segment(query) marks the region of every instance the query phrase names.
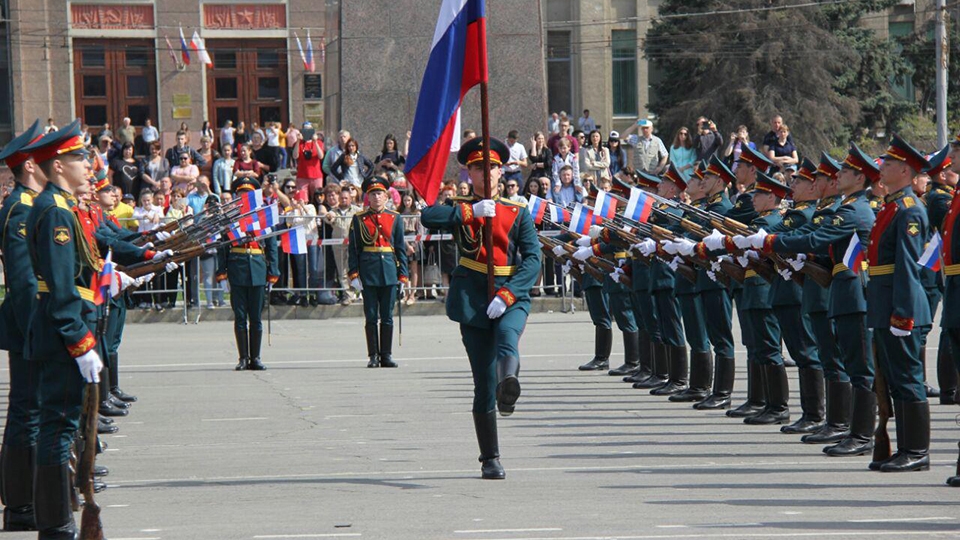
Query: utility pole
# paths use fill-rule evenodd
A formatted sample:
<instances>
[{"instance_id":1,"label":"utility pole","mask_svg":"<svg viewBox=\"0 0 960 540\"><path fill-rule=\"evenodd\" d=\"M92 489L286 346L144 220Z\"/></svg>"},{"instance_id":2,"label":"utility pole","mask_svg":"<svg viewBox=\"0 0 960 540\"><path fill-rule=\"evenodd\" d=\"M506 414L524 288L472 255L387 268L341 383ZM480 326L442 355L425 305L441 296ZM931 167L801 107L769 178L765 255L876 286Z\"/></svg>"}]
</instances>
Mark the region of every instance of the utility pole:
<instances>
[{"instance_id":1,"label":"utility pole","mask_svg":"<svg viewBox=\"0 0 960 540\"><path fill-rule=\"evenodd\" d=\"M936 28L935 32L936 48L936 116L938 149L947 144L948 137L947 112L947 97L948 83L947 79L949 60L948 32L946 26L947 19L946 0L936 0Z\"/></svg>"}]
</instances>

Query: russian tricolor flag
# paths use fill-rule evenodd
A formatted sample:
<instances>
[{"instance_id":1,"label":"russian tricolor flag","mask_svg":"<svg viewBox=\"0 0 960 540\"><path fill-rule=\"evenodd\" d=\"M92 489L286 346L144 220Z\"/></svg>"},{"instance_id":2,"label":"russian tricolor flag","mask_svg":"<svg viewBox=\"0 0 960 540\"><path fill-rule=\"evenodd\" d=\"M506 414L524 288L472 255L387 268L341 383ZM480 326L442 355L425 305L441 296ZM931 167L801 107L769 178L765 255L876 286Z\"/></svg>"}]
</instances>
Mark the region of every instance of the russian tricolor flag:
<instances>
[{"instance_id":1,"label":"russian tricolor flag","mask_svg":"<svg viewBox=\"0 0 960 540\"><path fill-rule=\"evenodd\" d=\"M542 222L545 212L549 206L549 203L545 200L535 195L531 194L528 199L528 203L527 208L534 220L535 224L540 225Z\"/></svg>"},{"instance_id":2,"label":"russian tricolor flag","mask_svg":"<svg viewBox=\"0 0 960 540\"><path fill-rule=\"evenodd\" d=\"M237 226L231 226L226 232L227 236L230 240L237 241L245 236L244 232Z\"/></svg>"},{"instance_id":3,"label":"russian tricolor flag","mask_svg":"<svg viewBox=\"0 0 960 540\"><path fill-rule=\"evenodd\" d=\"M940 271L942 256L941 257L942 241L939 232L935 232L931 238L923 253L918 261L921 266L936 272Z\"/></svg>"},{"instance_id":4,"label":"russian tricolor flag","mask_svg":"<svg viewBox=\"0 0 960 540\"><path fill-rule=\"evenodd\" d=\"M646 223L653 210L654 202L653 198L648 195L640 189L636 188L631 188L630 195L624 214L625 217L634 221Z\"/></svg>"},{"instance_id":5,"label":"russian tricolor flag","mask_svg":"<svg viewBox=\"0 0 960 540\"><path fill-rule=\"evenodd\" d=\"M262 189L256 189L258 190L244 191L236 196L241 199L241 213L247 213L262 206L263 206L263 194Z\"/></svg>"},{"instance_id":6,"label":"russian tricolor flag","mask_svg":"<svg viewBox=\"0 0 960 540\"><path fill-rule=\"evenodd\" d=\"M428 205L432 205L438 196L456 127L458 112L463 98L470 88L488 80L484 0L443 0L419 95L405 171L407 178L423 197Z\"/></svg>"},{"instance_id":7,"label":"russian tricolor flag","mask_svg":"<svg viewBox=\"0 0 960 540\"><path fill-rule=\"evenodd\" d=\"M101 305L106 300L114 295L119 293L119 285L115 279L115 265L112 261L112 250L109 250L107 256L104 261L102 268L98 276L97 285L94 291L94 301L95 305Z\"/></svg>"},{"instance_id":8,"label":"russian tricolor flag","mask_svg":"<svg viewBox=\"0 0 960 540\"><path fill-rule=\"evenodd\" d=\"M190 58L189 49L186 41L181 27L179 30L180 35L181 53L182 60L185 65L190 65Z\"/></svg>"},{"instance_id":9,"label":"russian tricolor flag","mask_svg":"<svg viewBox=\"0 0 960 540\"><path fill-rule=\"evenodd\" d=\"M306 39L306 54L304 60L305 65L305 69L312 73L315 71L315 64L313 54L313 47L312 42L310 36L309 30L308 29Z\"/></svg>"},{"instance_id":10,"label":"russian tricolor flag","mask_svg":"<svg viewBox=\"0 0 960 540\"><path fill-rule=\"evenodd\" d=\"M866 258L866 251L860 241L858 236L855 232L851 238L850 242L843 257L843 264L856 274L858 274L862 268L862 264Z\"/></svg>"},{"instance_id":11,"label":"russian tricolor flag","mask_svg":"<svg viewBox=\"0 0 960 540\"><path fill-rule=\"evenodd\" d=\"M582 234L588 234L591 226L594 224L593 214L590 210L579 203L577 203L571 215L569 229L572 231Z\"/></svg>"},{"instance_id":12,"label":"russian tricolor flag","mask_svg":"<svg viewBox=\"0 0 960 540\"><path fill-rule=\"evenodd\" d=\"M616 199L608 194L604 191L598 190L596 195L594 208L595 220L598 225L604 219L612 220L616 215L617 207L617 203Z\"/></svg>"},{"instance_id":13,"label":"russian tricolor flag","mask_svg":"<svg viewBox=\"0 0 960 540\"><path fill-rule=\"evenodd\" d=\"M262 231L274 227L280 222L278 205L275 203L257 210L252 216L250 222L245 225L244 230L248 231Z\"/></svg>"},{"instance_id":14,"label":"russian tricolor flag","mask_svg":"<svg viewBox=\"0 0 960 540\"><path fill-rule=\"evenodd\" d=\"M290 254L307 254L307 245L305 235L301 227L296 227L289 230L280 235L281 246L284 252Z\"/></svg>"}]
</instances>

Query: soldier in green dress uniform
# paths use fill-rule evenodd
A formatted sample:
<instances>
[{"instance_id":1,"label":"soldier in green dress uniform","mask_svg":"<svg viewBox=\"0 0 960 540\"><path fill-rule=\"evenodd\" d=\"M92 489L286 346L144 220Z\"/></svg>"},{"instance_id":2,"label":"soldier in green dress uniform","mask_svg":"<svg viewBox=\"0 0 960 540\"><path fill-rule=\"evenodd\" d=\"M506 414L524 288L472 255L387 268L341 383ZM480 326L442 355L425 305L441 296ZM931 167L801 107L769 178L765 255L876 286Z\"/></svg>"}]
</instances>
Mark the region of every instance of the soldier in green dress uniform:
<instances>
[{"instance_id":1,"label":"soldier in green dress uniform","mask_svg":"<svg viewBox=\"0 0 960 540\"><path fill-rule=\"evenodd\" d=\"M34 492L34 509L40 539L73 539L77 532L70 501L70 451L80 420L84 383L97 383L102 366L94 333L98 310L93 289L101 263L96 252L96 246L89 243L72 208L76 203L75 194L89 188L90 166L86 159L87 154L77 121L62 130L50 133L23 150L33 155L49 182L36 198L25 224L31 262L37 279L38 301L31 314L24 354L38 369L38 386L40 407Z\"/></svg>"},{"instance_id":2,"label":"soldier in green dress uniform","mask_svg":"<svg viewBox=\"0 0 960 540\"><path fill-rule=\"evenodd\" d=\"M872 469L884 472L898 472L929 469L930 415L924 383L921 349L922 330L933 323L930 310L920 279L920 266L917 262L923 253L929 225L927 213L921 200L912 191L912 178L930 165L924 157L895 133L880 168L880 181L889 192L872 230L868 252L870 279L867 290L867 325L874 330L880 369L884 370L897 420L897 452L885 461L871 464Z\"/></svg>"},{"instance_id":3,"label":"soldier in green dress uniform","mask_svg":"<svg viewBox=\"0 0 960 540\"><path fill-rule=\"evenodd\" d=\"M810 318L802 312L803 287L793 277L794 267L777 269L783 279L775 279L771 286L771 303L780 328L781 335L791 356L798 363L802 415L797 421L780 429L783 433L799 434L817 431L824 422L824 385L823 368L819 356ZM792 187L793 206L773 228L764 228L749 238L735 237L735 242L740 247L751 247L758 250L762 248L765 237L770 234L786 236L801 233L804 227L813 220L819 194L817 190L816 165L806 158L793 178Z\"/></svg>"},{"instance_id":4,"label":"soldier in green dress uniform","mask_svg":"<svg viewBox=\"0 0 960 540\"><path fill-rule=\"evenodd\" d=\"M532 217L521 205L504 199L491 200L472 198L454 200L448 205L436 205L423 209L420 219L425 227L445 229L454 233L462 255L458 266L453 270L446 305L447 316L460 324L461 335L471 366L474 382L473 416L479 444L482 478L501 479L506 476L500 463L495 406L503 416L512 414L520 394L518 342L525 326L530 304L530 292L538 276L541 264L540 246ZM467 167L472 183L477 187L484 183L482 137L468 140L457 153L458 161ZM490 174L491 193L496 193L501 174L500 165L509 158L509 150L501 141L490 139L489 155L492 166ZM493 252L489 254L482 237L483 217L492 220ZM495 293L492 299L488 296L487 261L491 256L494 264Z\"/></svg>"},{"instance_id":5,"label":"soldier in green dress uniform","mask_svg":"<svg viewBox=\"0 0 960 540\"><path fill-rule=\"evenodd\" d=\"M41 123L37 119L31 127L8 143L0 152L0 157L14 175L15 186L0 208L0 252L3 256L5 297L0 307L0 349L7 350L9 355L10 390L0 458L0 496L4 505L3 531L23 531L36 529L33 506L33 486L34 464L39 426L39 409L36 366L23 356L29 316L36 301L37 287L36 278L30 260L26 235L26 223L35 198L45 185L46 179L29 153L20 152L22 148L37 140L42 134Z\"/></svg>"},{"instance_id":6,"label":"soldier in green dress uniform","mask_svg":"<svg viewBox=\"0 0 960 540\"><path fill-rule=\"evenodd\" d=\"M825 360L824 367L827 389L826 423L822 428L801 438L802 442L810 444L836 443L823 449L828 456L858 456L871 450L876 416L876 396L872 389L874 380L873 331L866 326L867 303L865 298L866 272L863 268L848 268L843 259L855 234L862 245L866 245L875 220L865 189L869 183L879 180L879 170L873 160L853 144L836 177L836 185L843 197L832 217L803 234L766 236L763 250L786 254L794 253L802 265L807 257L827 256L833 276L829 290L828 316L834 325L839 355L835 360Z\"/></svg>"},{"instance_id":7,"label":"soldier in green dress uniform","mask_svg":"<svg viewBox=\"0 0 960 540\"><path fill-rule=\"evenodd\" d=\"M684 334L680 302L675 292L677 279L675 271L668 261L675 257L663 251L663 247L651 238L647 238L631 247L646 257L651 257L648 294L652 297L656 309L661 339L665 346L668 375L667 380L661 385L650 389L651 395L669 396L680 393L688 387L688 356L686 339ZM655 206L656 212L650 216L649 222L670 230L677 234L682 234L682 229L660 213L682 215L682 210L664 203L659 203ZM658 196L671 200L678 200L685 185L673 175L664 175L658 187ZM643 388L646 384L636 383L635 388Z\"/></svg>"},{"instance_id":8,"label":"soldier in green dress uniform","mask_svg":"<svg viewBox=\"0 0 960 540\"><path fill-rule=\"evenodd\" d=\"M274 284L279 280L278 255L276 238L272 237L261 241L237 242L219 249L216 274L218 282L228 280L230 287L230 300L234 315L234 327L239 359L235 371L250 370L259 371L265 369L260 357L263 330L262 317L267 283ZM249 178L235 180L232 191L238 193L259 189L259 181Z\"/></svg>"},{"instance_id":9,"label":"soldier in green dress uniform","mask_svg":"<svg viewBox=\"0 0 960 540\"><path fill-rule=\"evenodd\" d=\"M949 156L951 145L947 145L930 158L930 167L924 172L931 177L931 183L927 192L923 198L927 209L931 233L938 232L943 235L942 225L954 197L957 175L948 169L953 161ZM939 397L940 404L957 404L958 374L954 363L953 352L947 333L941 333L938 347L937 362L937 371L939 392L931 392L931 386L927 385L927 397ZM944 289L944 282L942 273L923 268L921 271L931 308L931 314L934 319ZM926 346L923 350L924 366L926 357ZM933 289L926 286L932 279Z\"/></svg>"},{"instance_id":10,"label":"soldier in green dress uniform","mask_svg":"<svg viewBox=\"0 0 960 540\"><path fill-rule=\"evenodd\" d=\"M943 240L943 260L945 281L944 300L945 305L955 306L960 305L960 197L955 196L941 225ZM941 321L942 331L948 335L953 351L960 351L960 310L955 309L945 309ZM951 161L950 170L953 174L960 174L960 134L951 141L949 157ZM947 484L952 487L960 487L960 457L958 457L958 467L955 475L947 478ZM955 355L956 368L960 369L960 355Z\"/></svg>"},{"instance_id":11,"label":"soldier in green dress uniform","mask_svg":"<svg viewBox=\"0 0 960 540\"><path fill-rule=\"evenodd\" d=\"M760 379L754 383L756 388L762 389L764 407L756 407L755 396L748 396L748 402L737 409L728 411L728 416L743 417L746 424L780 424L789 420L788 396L789 392L787 378L780 347L781 329L775 314L770 284L754 270L746 270L740 309L746 312L749 322L751 338L748 344L748 362L754 362ZM778 226L782 219L778 209L781 200L791 192L790 188L761 172L757 172L753 204L758 216L749 224L755 229L772 229ZM748 248L737 259L743 267L748 267L750 259L756 258L757 254ZM732 238L728 237L723 242L732 254L740 251Z\"/></svg>"},{"instance_id":12,"label":"soldier in green dress uniform","mask_svg":"<svg viewBox=\"0 0 960 540\"><path fill-rule=\"evenodd\" d=\"M408 283L407 259L403 223L399 213L385 208L388 185L386 180L376 177L365 181L362 187L371 206L353 216L349 231L348 260L348 276L351 281L351 286L362 293L365 319L365 330L369 360L367 368L381 367L391 368L399 366L392 358L393 319L392 312L400 288Z\"/></svg>"}]
</instances>

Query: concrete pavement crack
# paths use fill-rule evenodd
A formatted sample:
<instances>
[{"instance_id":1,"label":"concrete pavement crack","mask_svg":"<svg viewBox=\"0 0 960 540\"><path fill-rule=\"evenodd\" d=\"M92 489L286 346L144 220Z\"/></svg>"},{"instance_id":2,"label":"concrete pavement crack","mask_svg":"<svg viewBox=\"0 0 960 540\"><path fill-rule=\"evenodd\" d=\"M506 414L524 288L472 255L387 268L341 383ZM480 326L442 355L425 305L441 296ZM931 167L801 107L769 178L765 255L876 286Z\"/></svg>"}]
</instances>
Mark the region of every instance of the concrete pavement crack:
<instances>
[{"instance_id":1,"label":"concrete pavement crack","mask_svg":"<svg viewBox=\"0 0 960 540\"><path fill-rule=\"evenodd\" d=\"M253 374L257 380L269 386L283 401L289 407L298 412L298 419L308 425L305 429L300 429L287 433L280 433L276 435L285 435L305 431L309 431L320 426L320 424L305 415L310 409L301 405L296 398L288 394L276 383L264 377L259 373Z\"/></svg>"}]
</instances>

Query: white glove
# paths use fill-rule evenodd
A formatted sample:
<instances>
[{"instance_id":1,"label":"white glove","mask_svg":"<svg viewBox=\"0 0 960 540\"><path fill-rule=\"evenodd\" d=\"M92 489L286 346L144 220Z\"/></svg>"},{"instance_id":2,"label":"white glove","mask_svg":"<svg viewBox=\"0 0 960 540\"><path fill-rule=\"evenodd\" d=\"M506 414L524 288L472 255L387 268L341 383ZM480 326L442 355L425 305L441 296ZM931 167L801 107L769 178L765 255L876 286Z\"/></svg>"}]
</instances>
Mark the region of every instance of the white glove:
<instances>
[{"instance_id":1,"label":"white glove","mask_svg":"<svg viewBox=\"0 0 960 540\"><path fill-rule=\"evenodd\" d=\"M561 267L563 275L568 275L571 270L573 265L570 261L566 261Z\"/></svg>"},{"instance_id":2,"label":"white glove","mask_svg":"<svg viewBox=\"0 0 960 540\"><path fill-rule=\"evenodd\" d=\"M759 260L759 255L757 251L751 250L746 250L745 252L744 250L744 255L750 260L755 260L753 261Z\"/></svg>"},{"instance_id":3,"label":"white glove","mask_svg":"<svg viewBox=\"0 0 960 540\"><path fill-rule=\"evenodd\" d=\"M155 277L155 273L150 273L135 279L134 280L133 288L138 288L142 286L150 281Z\"/></svg>"},{"instance_id":4,"label":"white glove","mask_svg":"<svg viewBox=\"0 0 960 540\"><path fill-rule=\"evenodd\" d=\"M794 273L790 270L785 268L783 269L779 269L778 272L784 281L790 281L791 278L793 274Z\"/></svg>"},{"instance_id":5,"label":"white glove","mask_svg":"<svg viewBox=\"0 0 960 540\"><path fill-rule=\"evenodd\" d=\"M164 258L172 257L174 253L172 250L166 250L155 253L151 260L153 261L157 261Z\"/></svg>"},{"instance_id":6,"label":"white glove","mask_svg":"<svg viewBox=\"0 0 960 540\"><path fill-rule=\"evenodd\" d=\"M612 280L617 283L620 283L620 276L623 274L620 272L618 272L614 271L616 272L611 272L609 275Z\"/></svg>"},{"instance_id":7,"label":"white glove","mask_svg":"<svg viewBox=\"0 0 960 540\"><path fill-rule=\"evenodd\" d=\"M725 235L716 229L714 229L712 233L708 236L703 238L703 242L707 249L713 251L718 250L723 248L725 244Z\"/></svg>"},{"instance_id":8,"label":"white glove","mask_svg":"<svg viewBox=\"0 0 960 540\"><path fill-rule=\"evenodd\" d=\"M487 314L488 318L492 319L496 319L503 315L507 308L506 303L497 295L490 303L487 310Z\"/></svg>"},{"instance_id":9,"label":"white glove","mask_svg":"<svg viewBox=\"0 0 960 540\"><path fill-rule=\"evenodd\" d=\"M576 239L575 243L577 246L584 247L592 245L592 240L591 236L585 235Z\"/></svg>"},{"instance_id":10,"label":"white glove","mask_svg":"<svg viewBox=\"0 0 960 540\"><path fill-rule=\"evenodd\" d=\"M807 256L802 253L797 253L795 259L790 259L789 263L794 270L798 272L804 267Z\"/></svg>"},{"instance_id":11,"label":"white glove","mask_svg":"<svg viewBox=\"0 0 960 540\"><path fill-rule=\"evenodd\" d=\"M712 270L709 270L705 272L711 280L715 282L717 282L717 277L716 272Z\"/></svg>"},{"instance_id":12,"label":"white glove","mask_svg":"<svg viewBox=\"0 0 960 540\"><path fill-rule=\"evenodd\" d=\"M751 246L756 249L762 249L765 239L769 235L761 228L758 232L748 237Z\"/></svg>"},{"instance_id":13,"label":"white glove","mask_svg":"<svg viewBox=\"0 0 960 540\"><path fill-rule=\"evenodd\" d=\"M179 264L174 262L167 262L165 266L165 272L169 273L175 271L179 268Z\"/></svg>"},{"instance_id":14,"label":"white glove","mask_svg":"<svg viewBox=\"0 0 960 540\"><path fill-rule=\"evenodd\" d=\"M565 248L561 245L556 245L552 250L553 254L558 258L563 256L566 252Z\"/></svg>"},{"instance_id":15,"label":"white glove","mask_svg":"<svg viewBox=\"0 0 960 540\"><path fill-rule=\"evenodd\" d=\"M132 278L124 272L117 271L116 273L119 283L119 290L123 291L127 289L132 286L136 285L136 279Z\"/></svg>"},{"instance_id":16,"label":"white glove","mask_svg":"<svg viewBox=\"0 0 960 540\"><path fill-rule=\"evenodd\" d=\"M592 225L589 230L588 235L591 239L595 239L599 237L602 231L602 227L598 225Z\"/></svg>"},{"instance_id":17,"label":"white glove","mask_svg":"<svg viewBox=\"0 0 960 540\"><path fill-rule=\"evenodd\" d=\"M164 231L158 231L156 234L156 239L161 242L162 242L168 239L172 236L172 234Z\"/></svg>"},{"instance_id":18,"label":"white glove","mask_svg":"<svg viewBox=\"0 0 960 540\"><path fill-rule=\"evenodd\" d=\"M747 249L752 246L750 238L739 235L733 236L733 241L736 246L741 249Z\"/></svg>"},{"instance_id":19,"label":"white glove","mask_svg":"<svg viewBox=\"0 0 960 540\"><path fill-rule=\"evenodd\" d=\"M406 288L405 282L399 281L399 287L398 296L402 298L405 292Z\"/></svg>"},{"instance_id":20,"label":"white glove","mask_svg":"<svg viewBox=\"0 0 960 540\"><path fill-rule=\"evenodd\" d=\"M362 282L361 282L359 278L353 278L350 282L350 286L358 292L362 292L363 288Z\"/></svg>"},{"instance_id":21,"label":"white glove","mask_svg":"<svg viewBox=\"0 0 960 540\"><path fill-rule=\"evenodd\" d=\"M574 258L581 261L584 261L593 256L593 248L588 246L586 247L582 247L578 248L576 252L573 255Z\"/></svg>"},{"instance_id":22,"label":"white glove","mask_svg":"<svg viewBox=\"0 0 960 540\"><path fill-rule=\"evenodd\" d=\"M99 373L103 368L103 364L96 350L91 350L78 357L75 358L79 368L82 378L88 383L100 383Z\"/></svg>"},{"instance_id":23,"label":"white glove","mask_svg":"<svg viewBox=\"0 0 960 540\"><path fill-rule=\"evenodd\" d=\"M683 259L679 257L675 256L668 264L668 265L671 269L672 270L676 271L681 263L683 262Z\"/></svg>"},{"instance_id":24,"label":"white glove","mask_svg":"<svg viewBox=\"0 0 960 540\"><path fill-rule=\"evenodd\" d=\"M669 254L675 255L679 252L678 249L679 244L669 240L664 239L660 242L663 247L664 251Z\"/></svg>"},{"instance_id":25,"label":"white glove","mask_svg":"<svg viewBox=\"0 0 960 540\"><path fill-rule=\"evenodd\" d=\"M711 271L715 273L716 272L720 272L722 268L721 269L721 264L719 260L711 260L710 264L711 266L710 272Z\"/></svg>"},{"instance_id":26,"label":"white glove","mask_svg":"<svg viewBox=\"0 0 960 540\"><path fill-rule=\"evenodd\" d=\"M908 337L911 333L910 331L904 330L891 326L890 331L894 336L899 337Z\"/></svg>"},{"instance_id":27,"label":"white glove","mask_svg":"<svg viewBox=\"0 0 960 540\"><path fill-rule=\"evenodd\" d=\"M153 242L146 242L142 247L148 250L153 249L155 246Z\"/></svg>"},{"instance_id":28,"label":"white glove","mask_svg":"<svg viewBox=\"0 0 960 540\"><path fill-rule=\"evenodd\" d=\"M494 217L496 214L496 202L490 199L484 199L473 204L473 212L475 217L485 218L486 217Z\"/></svg>"},{"instance_id":29,"label":"white glove","mask_svg":"<svg viewBox=\"0 0 960 540\"><path fill-rule=\"evenodd\" d=\"M639 250L644 256L649 256L656 252L656 248L657 244L653 239L648 238L636 245Z\"/></svg>"},{"instance_id":30,"label":"white glove","mask_svg":"<svg viewBox=\"0 0 960 540\"><path fill-rule=\"evenodd\" d=\"M740 267L746 268L749 264L749 259L745 254L736 257L736 261L742 266Z\"/></svg>"},{"instance_id":31,"label":"white glove","mask_svg":"<svg viewBox=\"0 0 960 540\"><path fill-rule=\"evenodd\" d=\"M684 238L680 238L674 243L677 247L679 254L686 256L689 256L693 254L696 248L696 243L688 239Z\"/></svg>"}]
</instances>

